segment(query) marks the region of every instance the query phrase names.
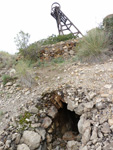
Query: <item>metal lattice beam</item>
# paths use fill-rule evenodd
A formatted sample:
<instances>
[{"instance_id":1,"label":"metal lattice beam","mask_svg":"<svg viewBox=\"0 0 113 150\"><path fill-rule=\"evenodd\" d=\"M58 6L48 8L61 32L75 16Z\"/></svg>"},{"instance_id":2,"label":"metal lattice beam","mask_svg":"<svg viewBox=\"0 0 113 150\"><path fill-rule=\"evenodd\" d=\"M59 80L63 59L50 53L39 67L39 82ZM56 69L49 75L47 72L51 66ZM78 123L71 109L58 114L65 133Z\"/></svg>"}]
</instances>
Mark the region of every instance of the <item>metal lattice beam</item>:
<instances>
[{"instance_id":1,"label":"metal lattice beam","mask_svg":"<svg viewBox=\"0 0 113 150\"><path fill-rule=\"evenodd\" d=\"M61 8L59 3L56 2L52 4L51 9L51 15L56 19L58 31L59 33L59 35L64 35L65 30L66 31L70 31L68 32L71 33L75 35L75 36L79 36L79 34L83 36L83 35L80 31L70 20L61 10L60 8ZM73 33L72 29L73 27L74 31Z\"/></svg>"}]
</instances>

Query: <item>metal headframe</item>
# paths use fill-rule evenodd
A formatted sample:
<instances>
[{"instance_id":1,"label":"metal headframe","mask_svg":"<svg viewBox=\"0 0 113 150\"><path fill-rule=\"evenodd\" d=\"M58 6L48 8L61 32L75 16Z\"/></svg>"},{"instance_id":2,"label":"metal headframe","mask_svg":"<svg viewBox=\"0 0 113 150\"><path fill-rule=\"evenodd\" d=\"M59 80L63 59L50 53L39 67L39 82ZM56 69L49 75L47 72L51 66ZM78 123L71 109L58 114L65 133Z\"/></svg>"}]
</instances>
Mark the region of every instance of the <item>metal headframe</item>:
<instances>
[{"instance_id":1,"label":"metal headframe","mask_svg":"<svg viewBox=\"0 0 113 150\"><path fill-rule=\"evenodd\" d=\"M59 33L59 35L64 35L65 30L66 31L70 31L68 32L71 33L76 36L79 36L79 34L83 36L83 35L80 31L70 20L61 10L61 7L59 3L56 2L52 4L51 9L51 15L56 19L58 31Z\"/></svg>"}]
</instances>

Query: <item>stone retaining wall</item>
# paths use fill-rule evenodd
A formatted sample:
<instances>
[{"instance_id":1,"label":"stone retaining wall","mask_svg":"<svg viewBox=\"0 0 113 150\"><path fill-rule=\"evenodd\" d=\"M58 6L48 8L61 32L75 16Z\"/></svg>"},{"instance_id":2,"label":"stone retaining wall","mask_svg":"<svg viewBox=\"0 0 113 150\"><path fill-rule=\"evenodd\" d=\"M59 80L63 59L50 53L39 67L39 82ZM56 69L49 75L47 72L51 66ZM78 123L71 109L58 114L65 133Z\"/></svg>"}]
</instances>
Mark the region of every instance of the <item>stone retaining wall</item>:
<instances>
[{"instance_id":1,"label":"stone retaining wall","mask_svg":"<svg viewBox=\"0 0 113 150\"><path fill-rule=\"evenodd\" d=\"M58 42L60 43L44 46L42 46L41 49L39 56L42 60L51 60L53 58L63 57L64 58L69 58L69 57L74 55L75 53L75 48L77 41L78 40L72 39L74 40L70 40L63 42Z\"/></svg>"}]
</instances>

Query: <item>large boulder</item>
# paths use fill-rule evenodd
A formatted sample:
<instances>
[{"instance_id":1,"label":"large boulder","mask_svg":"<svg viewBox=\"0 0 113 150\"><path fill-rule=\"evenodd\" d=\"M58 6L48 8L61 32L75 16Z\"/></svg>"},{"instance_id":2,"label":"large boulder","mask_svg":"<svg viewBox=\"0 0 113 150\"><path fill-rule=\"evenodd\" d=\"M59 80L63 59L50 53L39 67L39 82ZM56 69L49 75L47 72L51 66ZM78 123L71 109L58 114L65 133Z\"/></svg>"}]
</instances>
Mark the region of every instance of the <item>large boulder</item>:
<instances>
[{"instance_id":1,"label":"large boulder","mask_svg":"<svg viewBox=\"0 0 113 150\"><path fill-rule=\"evenodd\" d=\"M24 143L29 146L30 150L33 150L39 147L41 140L41 136L37 133L33 131L24 131L23 136L22 138Z\"/></svg>"}]
</instances>

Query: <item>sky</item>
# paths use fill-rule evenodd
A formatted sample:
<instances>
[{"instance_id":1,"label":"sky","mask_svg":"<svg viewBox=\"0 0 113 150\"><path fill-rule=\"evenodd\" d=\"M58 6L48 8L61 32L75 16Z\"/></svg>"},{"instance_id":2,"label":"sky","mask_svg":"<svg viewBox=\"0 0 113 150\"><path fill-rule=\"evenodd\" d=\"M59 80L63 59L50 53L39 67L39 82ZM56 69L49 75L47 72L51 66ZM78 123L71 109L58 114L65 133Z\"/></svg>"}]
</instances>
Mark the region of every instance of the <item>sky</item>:
<instances>
[{"instance_id":1,"label":"sky","mask_svg":"<svg viewBox=\"0 0 113 150\"><path fill-rule=\"evenodd\" d=\"M41 39L47 38L47 37L52 35L53 34L58 35L58 32L56 22L54 18L50 15L52 3L56 2L60 3L61 7L61 9L64 13L75 25L80 31L84 34L89 30L99 25L102 21L104 17L110 14L113 14L113 0L61 0L12 0L0 0L0 51L5 51L11 54L18 52L17 48L14 41L14 38L21 30L25 32L30 34L30 43L32 43Z\"/></svg>"}]
</instances>

